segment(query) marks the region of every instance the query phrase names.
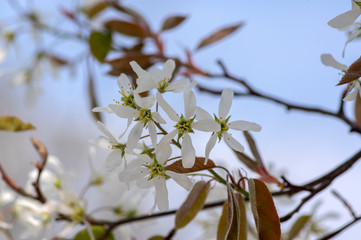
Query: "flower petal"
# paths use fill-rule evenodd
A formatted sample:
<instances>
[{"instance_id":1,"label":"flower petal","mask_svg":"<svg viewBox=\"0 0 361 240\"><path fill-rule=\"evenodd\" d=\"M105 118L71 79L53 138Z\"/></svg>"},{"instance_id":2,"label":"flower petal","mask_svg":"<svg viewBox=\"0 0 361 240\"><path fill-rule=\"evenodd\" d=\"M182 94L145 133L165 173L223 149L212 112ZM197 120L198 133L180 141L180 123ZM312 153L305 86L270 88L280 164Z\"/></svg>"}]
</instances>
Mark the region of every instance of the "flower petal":
<instances>
[{"instance_id":1,"label":"flower petal","mask_svg":"<svg viewBox=\"0 0 361 240\"><path fill-rule=\"evenodd\" d=\"M144 167L140 167L138 168L133 168L135 169L121 171L118 176L119 181L124 182L128 182L136 180L143 177L148 174L148 172Z\"/></svg>"},{"instance_id":2,"label":"flower petal","mask_svg":"<svg viewBox=\"0 0 361 240\"><path fill-rule=\"evenodd\" d=\"M134 127L132 129L129 134L127 142L126 147L130 149L134 149L136 147L139 140L141 136L143 129L143 123L140 121L138 121Z\"/></svg>"},{"instance_id":3,"label":"flower petal","mask_svg":"<svg viewBox=\"0 0 361 240\"><path fill-rule=\"evenodd\" d=\"M211 151L214 147L217 140L217 134L213 134L207 143L205 150L205 162L204 164L206 165L209 158L210 153Z\"/></svg>"},{"instance_id":4,"label":"flower petal","mask_svg":"<svg viewBox=\"0 0 361 240\"><path fill-rule=\"evenodd\" d=\"M177 93L186 91L191 89L190 80L186 78L182 78L182 79L177 80L170 83L166 89L166 91L171 91Z\"/></svg>"},{"instance_id":5,"label":"flower petal","mask_svg":"<svg viewBox=\"0 0 361 240\"><path fill-rule=\"evenodd\" d=\"M172 59L168 59L164 65L163 68L163 70L165 78L169 81L172 77L173 72L175 68L175 61Z\"/></svg>"},{"instance_id":6,"label":"flower petal","mask_svg":"<svg viewBox=\"0 0 361 240\"><path fill-rule=\"evenodd\" d=\"M113 111L108 107L96 107L92 109L92 112L102 112L109 113L113 113Z\"/></svg>"},{"instance_id":7,"label":"flower petal","mask_svg":"<svg viewBox=\"0 0 361 240\"><path fill-rule=\"evenodd\" d=\"M218 114L221 119L224 120L228 114L231 106L232 104L234 94L232 89L228 88L227 88L222 91L221 99L219 105L219 109Z\"/></svg>"},{"instance_id":8,"label":"flower petal","mask_svg":"<svg viewBox=\"0 0 361 240\"><path fill-rule=\"evenodd\" d=\"M352 25L355 21L360 15L361 13L360 8L356 8L358 9L353 9L339 15L329 21L328 24L330 26L337 29L344 29Z\"/></svg>"},{"instance_id":9,"label":"flower petal","mask_svg":"<svg viewBox=\"0 0 361 240\"><path fill-rule=\"evenodd\" d=\"M140 77L136 80L137 84L136 92L137 90L140 93L147 91L149 91L157 87L157 85L154 81L150 76L151 75L147 74Z\"/></svg>"},{"instance_id":10,"label":"flower petal","mask_svg":"<svg viewBox=\"0 0 361 240\"><path fill-rule=\"evenodd\" d=\"M163 124L167 123L166 122L162 117L159 112L155 112L153 113L152 114L152 118L157 122Z\"/></svg>"},{"instance_id":11,"label":"flower petal","mask_svg":"<svg viewBox=\"0 0 361 240\"><path fill-rule=\"evenodd\" d=\"M193 128L200 131L211 132L218 132L222 129L221 128L220 124L215 121L216 120L210 119L204 119L193 123L192 125L192 129Z\"/></svg>"},{"instance_id":12,"label":"flower petal","mask_svg":"<svg viewBox=\"0 0 361 240\"><path fill-rule=\"evenodd\" d=\"M168 197L168 191L167 191L165 179L163 178L157 179L159 178L155 178L153 179L154 183L156 192L155 193L155 200L157 204L158 208L161 212L168 210L169 206Z\"/></svg>"},{"instance_id":13,"label":"flower petal","mask_svg":"<svg viewBox=\"0 0 361 240\"><path fill-rule=\"evenodd\" d=\"M181 151L182 160L182 164L184 168L192 168L195 162L195 150L192 144L192 143L191 139L188 133L185 133L183 136L182 146Z\"/></svg>"},{"instance_id":14,"label":"flower petal","mask_svg":"<svg viewBox=\"0 0 361 240\"><path fill-rule=\"evenodd\" d=\"M244 147L235 139L228 133L226 131L224 134L224 139L227 145L234 150L239 152L243 152L244 151Z\"/></svg>"},{"instance_id":15,"label":"flower petal","mask_svg":"<svg viewBox=\"0 0 361 240\"><path fill-rule=\"evenodd\" d=\"M335 60L331 54L322 54L321 57L321 61L325 66L329 66L339 70L346 71L347 71L348 67L346 65L342 64Z\"/></svg>"},{"instance_id":16,"label":"flower petal","mask_svg":"<svg viewBox=\"0 0 361 240\"><path fill-rule=\"evenodd\" d=\"M152 144L152 147L155 148L157 143L157 134L156 127L153 121L149 121L148 124L148 129Z\"/></svg>"},{"instance_id":17,"label":"flower petal","mask_svg":"<svg viewBox=\"0 0 361 240\"><path fill-rule=\"evenodd\" d=\"M158 144L155 150L156 158L158 162L162 165L166 164L165 163L170 157L172 153L172 149L170 144L165 142Z\"/></svg>"},{"instance_id":18,"label":"flower petal","mask_svg":"<svg viewBox=\"0 0 361 240\"><path fill-rule=\"evenodd\" d=\"M144 75L148 74L148 72L142 69L135 61L131 61L130 64L133 70L137 75L139 77L143 76Z\"/></svg>"},{"instance_id":19,"label":"flower petal","mask_svg":"<svg viewBox=\"0 0 361 240\"><path fill-rule=\"evenodd\" d=\"M170 119L176 122L180 121L179 120L179 117L177 113L175 111L164 99L161 93L157 92L156 94L156 98L158 103L165 112L168 115Z\"/></svg>"},{"instance_id":20,"label":"flower petal","mask_svg":"<svg viewBox=\"0 0 361 240\"><path fill-rule=\"evenodd\" d=\"M123 73L118 77L117 81L120 91L120 92L124 92L127 96L132 92L132 86L127 76Z\"/></svg>"},{"instance_id":21,"label":"flower petal","mask_svg":"<svg viewBox=\"0 0 361 240\"><path fill-rule=\"evenodd\" d=\"M106 127L104 124L99 121L97 121L97 126L100 131L107 137L108 137L111 142L116 143L117 143L117 140L115 138Z\"/></svg>"},{"instance_id":22,"label":"flower petal","mask_svg":"<svg viewBox=\"0 0 361 240\"><path fill-rule=\"evenodd\" d=\"M188 119L189 119L194 115L196 106L196 98L194 92L191 90L184 92L184 96L183 94L184 100L184 104L185 118Z\"/></svg>"},{"instance_id":23,"label":"flower petal","mask_svg":"<svg viewBox=\"0 0 361 240\"><path fill-rule=\"evenodd\" d=\"M166 171L165 173L181 186L185 189L185 190L190 191L193 185L192 181L185 175L179 174L172 171Z\"/></svg>"},{"instance_id":24,"label":"flower petal","mask_svg":"<svg viewBox=\"0 0 361 240\"><path fill-rule=\"evenodd\" d=\"M237 120L237 121L230 122L228 125L228 127L235 130L244 131L260 131L262 129L260 125L256 123L252 122L245 121L241 120Z\"/></svg>"},{"instance_id":25,"label":"flower petal","mask_svg":"<svg viewBox=\"0 0 361 240\"><path fill-rule=\"evenodd\" d=\"M112 170L121 164L122 160L122 151L119 149L114 149L107 157L105 161L106 161L106 165L109 170Z\"/></svg>"},{"instance_id":26,"label":"flower petal","mask_svg":"<svg viewBox=\"0 0 361 240\"><path fill-rule=\"evenodd\" d=\"M109 104L109 108L118 116L121 118L132 118L136 116L137 116L138 112L137 110L130 107L117 104Z\"/></svg>"},{"instance_id":27,"label":"flower petal","mask_svg":"<svg viewBox=\"0 0 361 240\"><path fill-rule=\"evenodd\" d=\"M212 116L205 110L202 108L197 106L195 111L195 115L197 120L208 119L213 120Z\"/></svg>"},{"instance_id":28,"label":"flower petal","mask_svg":"<svg viewBox=\"0 0 361 240\"><path fill-rule=\"evenodd\" d=\"M140 97L140 96L137 91L134 91L134 100L137 105L142 108L145 109L151 108L154 105L155 101L155 97L154 95L150 95L146 97Z\"/></svg>"}]
</instances>

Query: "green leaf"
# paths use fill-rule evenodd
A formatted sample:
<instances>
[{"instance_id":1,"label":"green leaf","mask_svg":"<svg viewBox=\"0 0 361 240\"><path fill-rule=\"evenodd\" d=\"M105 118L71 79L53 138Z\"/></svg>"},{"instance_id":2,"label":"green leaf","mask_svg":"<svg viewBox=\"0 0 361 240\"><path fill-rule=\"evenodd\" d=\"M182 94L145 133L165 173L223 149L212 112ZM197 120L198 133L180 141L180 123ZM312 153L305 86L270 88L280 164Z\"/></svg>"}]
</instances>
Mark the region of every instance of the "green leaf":
<instances>
[{"instance_id":1,"label":"green leaf","mask_svg":"<svg viewBox=\"0 0 361 240\"><path fill-rule=\"evenodd\" d=\"M156 235L151 237L147 240L162 240L166 237L160 235Z\"/></svg>"},{"instance_id":2,"label":"green leaf","mask_svg":"<svg viewBox=\"0 0 361 240\"><path fill-rule=\"evenodd\" d=\"M286 239L289 240L291 240L295 238L301 231L310 220L311 219L311 215L302 215L294 222L288 234Z\"/></svg>"},{"instance_id":3,"label":"green leaf","mask_svg":"<svg viewBox=\"0 0 361 240\"><path fill-rule=\"evenodd\" d=\"M88 229L84 229L80 231L79 231L73 239L74 240L91 240L91 239L87 230ZM92 226L92 231L95 238L95 239L99 239L105 231L105 228L102 226ZM104 240L115 240L115 239L112 233L108 235Z\"/></svg>"},{"instance_id":4,"label":"green leaf","mask_svg":"<svg viewBox=\"0 0 361 240\"><path fill-rule=\"evenodd\" d=\"M254 218L256 225L259 239L276 240L281 240L281 233L279 217L276 210L273 200L272 196L267 187L263 182L257 179L249 179L248 183L249 189L251 207Z\"/></svg>"},{"instance_id":5,"label":"green leaf","mask_svg":"<svg viewBox=\"0 0 361 240\"><path fill-rule=\"evenodd\" d=\"M205 158L201 157L196 157L195 163L192 168L184 168L182 164L182 160L179 160L175 162L168 166L166 166L166 170L169 170L178 173L188 173L197 172L199 171L211 169L216 167L215 163L211 160L210 159L208 160L206 165L204 164L205 162Z\"/></svg>"},{"instance_id":6,"label":"green leaf","mask_svg":"<svg viewBox=\"0 0 361 240\"><path fill-rule=\"evenodd\" d=\"M193 187L187 198L183 204L181 206L176 213L175 220L175 228L178 229L182 228L188 224L197 214L203 207L207 196L210 185L210 182L198 181Z\"/></svg>"},{"instance_id":7,"label":"green leaf","mask_svg":"<svg viewBox=\"0 0 361 240\"><path fill-rule=\"evenodd\" d=\"M163 22L162 26L161 31L166 31L174 28L181 24L186 18L186 16L170 16Z\"/></svg>"},{"instance_id":8,"label":"green leaf","mask_svg":"<svg viewBox=\"0 0 361 240\"><path fill-rule=\"evenodd\" d=\"M25 123L20 119L14 116L3 116L1 117L0 118L0 130L11 131L11 132L20 131L32 130L36 128L30 123Z\"/></svg>"},{"instance_id":9,"label":"green leaf","mask_svg":"<svg viewBox=\"0 0 361 240\"><path fill-rule=\"evenodd\" d=\"M134 23L118 20L111 20L104 24L107 27L112 31L114 31L120 33L124 35L133 37L144 38L148 36L148 35L145 31L142 26L136 23Z\"/></svg>"},{"instance_id":10,"label":"green leaf","mask_svg":"<svg viewBox=\"0 0 361 240\"><path fill-rule=\"evenodd\" d=\"M203 39L197 47L196 49L199 49L214 43L226 37L235 31L242 26L243 26L243 23L240 23L238 24L223 28L215 32L209 36Z\"/></svg>"},{"instance_id":11,"label":"green leaf","mask_svg":"<svg viewBox=\"0 0 361 240\"><path fill-rule=\"evenodd\" d=\"M108 33L93 31L95 32L92 32L89 38L89 44L91 52L96 59L100 62L104 62L105 59L111 47L112 38L110 33Z\"/></svg>"}]
</instances>

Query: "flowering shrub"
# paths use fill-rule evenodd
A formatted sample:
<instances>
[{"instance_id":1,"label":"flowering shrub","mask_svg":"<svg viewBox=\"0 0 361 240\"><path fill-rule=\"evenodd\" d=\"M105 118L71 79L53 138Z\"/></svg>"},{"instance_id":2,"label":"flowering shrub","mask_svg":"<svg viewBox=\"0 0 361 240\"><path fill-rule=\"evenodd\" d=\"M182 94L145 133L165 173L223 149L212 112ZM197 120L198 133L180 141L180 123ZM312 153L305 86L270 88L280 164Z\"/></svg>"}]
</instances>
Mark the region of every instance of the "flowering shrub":
<instances>
[{"instance_id":1,"label":"flowering shrub","mask_svg":"<svg viewBox=\"0 0 361 240\"><path fill-rule=\"evenodd\" d=\"M59 70L76 68L81 62L86 66L89 101L92 105L89 109L102 135L89 140L88 158L90 167L90 177L80 192L72 190L74 175L62 163L57 157L49 154L45 143L32 137L31 141L41 160L32 163L34 169L28 173L28 181L22 186L8 172L4 163L0 163L0 239L61 239L90 240L135 239L144 219L152 220L168 215L175 215L172 229L164 229L163 235L148 236L148 239L171 239L188 224L200 223L206 228L205 238L230 239L295 239L300 236L308 239L312 235L328 239L340 233L361 219L354 211L351 204L336 191L332 191L335 197L340 200L353 217L349 222L331 229L322 229L320 223L322 218L316 216L317 206L309 213L302 213L303 206L331 185L333 181L352 167L361 157L361 151L357 152L330 171L304 184L293 184L284 176L277 175L262 158L256 140L262 128L260 124L247 120L247 116L240 120L230 114L233 99L237 96L250 96L276 103L289 109L328 116L341 121L353 132L361 135L361 57L349 66L340 63L330 54L321 54L321 63L340 70L343 76L337 85L347 85L342 94L338 109L334 111L292 103L263 93L243 79L230 73L222 61L218 61L221 71L218 75L203 69L193 57L195 51L185 50L186 59L169 55L166 50L164 33L181 25L187 16L176 15L167 17L159 30L154 30L142 15L132 8L118 1L106 0L82 3L82 7L60 7L60 16L77 30L65 30L49 22L39 13L25 8L18 1L8 1L16 12L22 24L27 24L25 30L34 33L34 42L41 46L41 35L50 36L62 41L79 41L84 48L80 58L66 59L57 54L54 48L39 48L34 55L33 62L24 68L4 74L16 85L25 85L27 105L34 105L41 90L41 76L51 67L54 78ZM93 71L94 61L100 66L110 67L109 75L117 78L117 98L105 106L99 106L96 91ZM348 44L361 36L360 23L356 21L361 14L361 3L352 0L352 9L330 20L328 26L349 32L343 52ZM25 29L1 26L0 64L10 58L11 48L22 43L16 39ZM223 140L242 165L236 169L223 166L221 162L213 158L212 149ZM0 131L16 132L32 131L35 127L16 116L0 116ZM93 208L87 191L93 187L101 191L119 191L119 201ZM238 23L220 29L202 39L196 49L202 49L227 37L239 29L244 24ZM229 87L219 87L215 90L198 83L194 78L200 76L207 79L222 78L243 87L243 92ZM296 202L288 202L294 207L281 218L274 201L283 196L290 197L304 192L303 198ZM220 96L219 105L210 112L197 104L197 96L203 92ZM176 189L188 192L176 209L170 209L170 193ZM107 149L107 156L102 161L103 168L99 169L93 165L97 148ZM104 116L108 114L119 117L116 132L105 124ZM355 122L344 113L344 103L355 101ZM197 149L195 142L200 134L208 136L204 149ZM219 208L204 219L198 214L207 208ZM106 183L122 183L120 188L106 189ZM244 140L240 139L236 131L243 133ZM288 227L281 224L287 221L291 222ZM184 111L178 112L179 106L183 106ZM142 204L151 198L151 204ZM100 217L96 216L98 212L105 213Z\"/></svg>"}]
</instances>

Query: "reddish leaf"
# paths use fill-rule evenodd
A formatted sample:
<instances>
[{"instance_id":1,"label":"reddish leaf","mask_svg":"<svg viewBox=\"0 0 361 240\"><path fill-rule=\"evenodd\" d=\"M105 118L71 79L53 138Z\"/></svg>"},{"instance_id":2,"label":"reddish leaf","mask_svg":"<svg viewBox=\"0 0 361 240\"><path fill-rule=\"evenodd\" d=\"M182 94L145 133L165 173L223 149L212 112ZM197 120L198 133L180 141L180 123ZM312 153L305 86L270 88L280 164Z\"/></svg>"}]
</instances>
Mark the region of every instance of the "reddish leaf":
<instances>
[{"instance_id":1,"label":"reddish leaf","mask_svg":"<svg viewBox=\"0 0 361 240\"><path fill-rule=\"evenodd\" d=\"M170 16L164 21L162 26L161 31L166 31L174 28L181 24L186 18L186 16Z\"/></svg>"},{"instance_id":2,"label":"reddish leaf","mask_svg":"<svg viewBox=\"0 0 361 240\"><path fill-rule=\"evenodd\" d=\"M206 165L204 165L205 159L206 158L200 157L196 157L195 163L193 167L191 168L184 168L182 165L182 160L179 160L175 162L168 166L166 166L166 170L169 170L178 173L189 173L196 172L209 169L215 168L216 166L212 160L208 160Z\"/></svg>"},{"instance_id":3,"label":"reddish leaf","mask_svg":"<svg viewBox=\"0 0 361 240\"><path fill-rule=\"evenodd\" d=\"M223 206L222 213L218 224L217 235L217 240L222 240L226 239L226 235L228 228L228 222L227 224L228 218L228 201L226 200Z\"/></svg>"},{"instance_id":4,"label":"reddish leaf","mask_svg":"<svg viewBox=\"0 0 361 240\"><path fill-rule=\"evenodd\" d=\"M153 62L151 62L151 57L152 59L153 55L147 55L139 54L141 55L133 54L127 54L129 55L122 56L122 57L107 61L105 62L112 66L112 69L110 73L109 71L109 74L118 76L122 73L128 74L132 74L134 73L129 63L132 61L136 61L143 69L146 69L152 65L153 65Z\"/></svg>"},{"instance_id":5,"label":"reddish leaf","mask_svg":"<svg viewBox=\"0 0 361 240\"><path fill-rule=\"evenodd\" d=\"M125 35L133 37L144 38L148 36L148 35L142 27L142 26L136 23L134 23L118 20L112 20L105 23L105 26L111 30L122 34Z\"/></svg>"},{"instance_id":6,"label":"reddish leaf","mask_svg":"<svg viewBox=\"0 0 361 240\"><path fill-rule=\"evenodd\" d=\"M226 37L235 31L240 27L243 26L243 23L240 23L235 25L223 28L215 32L201 41L199 45L198 45L196 49L199 49L214 43Z\"/></svg>"},{"instance_id":7,"label":"reddish leaf","mask_svg":"<svg viewBox=\"0 0 361 240\"><path fill-rule=\"evenodd\" d=\"M30 123L25 123L20 119L14 116L3 116L1 117L0 118L0 130L11 131L11 132L20 131L32 130L36 128Z\"/></svg>"},{"instance_id":8,"label":"reddish leaf","mask_svg":"<svg viewBox=\"0 0 361 240\"><path fill-rule=\"evenodd\" d=\"M89 109L92 109L98 106L97 99L95 93L94 84L94 80L91 74L90 76L89 74L88 79L88 91L90 102L91 108ZM101 117L100 112L92 112L92 114L95 120L98 121L102 121Z\"/></svg>"},{"instance_id":9,"label":"reddish leaf","mask_svg":"<svg viewBox=\"0 0 361 240\"><path fill-rule=\"evenodd\" d=\"M336 85L342 85L353 81L361 77L361 56L360 58L355 61L355 62L351 64L345 74L342 78L341 81Z\"/></svg>"},{"instance_id":10,"label":"reddish leaf","mask_svg":"<svg viewBox=\"0 0 361 240\"><path fill-rule=\"evenodd\" d=\"M239 160L243 163L251 170L255 172L259 171L258 170L258 165L256 161L255 161L245 154L237 151L233 151L236 155Z\"/></svg>"},{"instance_id":11,"label":"reddish leaf","mask_svg":"<svg viewBox=\"0 0 361 240\"><path fill-rule=\"evenodd\" d=\"M273 201L272 196L267 187L262 181L255 179L249 179L248 183L249 189L251 207L254 218L256 225L259 239L276 240L281 240L281 233L279 217Z\"/></svg>"},{"instance_id":12,"label":"reddish leaf","mask_svg":"<svg viewBox=\"0 0 361 240\"><path fill-rule=\"evenodd\" d=\"M134 21L139 22L148 27L147 21L145 19L142 15L133 9L123 6L122 6L114 1L111 2L112 7L121 12L131 17Z\"/></svg>"},{"instance_id":13,"label":"reddish leaf","mask_svg":"<svg viewBox=\"0 0 361 240\"><path fill-rule=\"evenodd\" d=\"M90 34L89 40L89 44L91 52L96 59L100 62L104 62L105 59L111 47L112 38L110 33L97 32L95 31Z\"/></svg>"},{"instance_id":14,"label":"reddish leaf","mask_svg":"<svg viewBox=\"0 0 361 240\"><path fill-rule=\"evenodd\" d=\"M245 136L251 151L256 160L256 161L259 165L264 166L262 159L258 150L258 148L253 138L249 132L247 131L245 131L243 132Z\"/></svg>"},{"instance_id":15,"label":"reddish leaf","mask_svg":"<svg viewBox=\"0 0 361 240\"><path fill-rule=\"evenodd\" d=\"M181 206L177 211L176 213L175 220L175 228L178 229L182 228L188 224L197 214L203 207L207 196L210 185L210 182L208 182L200 181L195 184L192 189L184 203Z\"/></svg>"},{"instance_id":16,"label":"reddish leaf","mask_svg":"<svg viewBox=\"0 0 361 240\"><path fill-rule=\"evenodd\" d=\"M92 18L99 13L105 9L109 6L109 3L105 1L103 2L99 2L93 5L88 8L84 9L83 10L88 17L91 18Z\"/></svg>"},{"instance_id":17,"label":"reddish leaf","mask_svg":"<svg viewBox=\"0 0 361 240\"><path fill-rule=\"evenodd\" d=\"M245 208L243 198L240 194L234 192L229 183L227 186L227 192L228 198L224 206L220 220L217 233L217 240L243 240L247 239L247 224Z\"/></svg>"},{"instance_id":18,"label":"reddish leaf","mask_svg":"<svg viewBox=\"0 0 361 240\"><path fill-rule=\"evenodd\" d=\"M355 119L357 123L357 124L361 126L361 98L359 94L357 93L355 104L355 110L354 108L355 114Z\"/></svg>"},{"instance_id":19,"label":"reddish leaf","mask_svg":"<svg viewBox=\"0 0 361 240\"><path fill-rule=\"evenodd\" d=\"M288 233L286 240L291 240L297 237L297 236L309 221L311 219L311 215L302 215L294 222L289 232Z\"/></svg>"}]
</instances>

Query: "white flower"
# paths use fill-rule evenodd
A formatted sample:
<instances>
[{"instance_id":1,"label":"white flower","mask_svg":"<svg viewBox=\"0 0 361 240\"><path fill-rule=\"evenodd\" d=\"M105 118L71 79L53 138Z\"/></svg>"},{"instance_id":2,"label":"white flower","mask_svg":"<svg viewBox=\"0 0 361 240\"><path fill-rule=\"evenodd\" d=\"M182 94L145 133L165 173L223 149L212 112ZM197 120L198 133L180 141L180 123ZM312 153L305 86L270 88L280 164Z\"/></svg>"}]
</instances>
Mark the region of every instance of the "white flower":
<instances>
[{"instance_id":1,"label":"white flower","mask_svg":"<svg viewBox=\"0 0 361 240\"><path fill-rule=\"evenodd\" d=\"M106 136L101 136L95 139L91 139L90 142L102 148L106 149L110 149L112 150L109 154L106 159L106 165L110 171L111 170L112 170L118 166L122 163L123 158L126 159L124 154L132 154L132 152L127 148L125 142L124 144L117 141L116 139L106 127L104 124L98 121L97 124L98 129Z\"/></svg>"},{"instance_id":2,"label":"white flower","mask_svg":"<svg viewBox=\"0 0 361 240\"><path fill-rule=\"evenodd\" d=\"M153 89L158 89L158 91L162 93L167 91L178 92L183 92L189 90L194 87L198 83L194 81L190 83L189 79L185 78L180 79L176 81L170 82L173 72L175 68L175 61L169 58L164 65L162 70L158 68L153 68L148 72L144 70L134 61L130 62L130 64L133 70L138 76L137 81L137 86L138 84L137 90L139 93L152 90Z\"/></svg>"},{"instance_id":3,"label":"white flower","mask_svg":"<svg viewBox=\"0 0 361 240\"><path fill-rule=\"evenodd\" d=\"M229 122L230 116L227 116L229 112L232 102L234 94L232 89L227 88L222 91L221 99L219 104L218 117L214 115L216 121L219 126L220 130L214 131L206 146L205 155L207 161L210 153L214 146L218 137L219 141L223 138L227 145L236 151L243 152L245 148L234 138L228 132L229 129L232 129L240 131L261 131L261 126L255 123L241 120ZM197 106L196 113L197 119L212 119L211 115L203 109Z\"/></svg>"},{"instance_id":4,"label":"white flower","mask_svg":"<svg viewBox=\"0 0 361 240\"><path fill-rule=\"evenodd\" d=\"M165 121L158 112L151 112L150 108L154 105L155 100L154 95L149 96L145 98L141 98L137 92L133 92L134 100L135 107L127 106L116 104L110 104L109 107L116 115L122 118L126 118L131 121L134 119L137 122L130 132L128 136L127 144L127 148L134 149L137 145L142 134L144 127L148 126L149 134L153 145L155 148L157 141L157 137L155 121L159 123L166 123Z\"/></svg>"},{"instance_id":5,"label":"white flower","mask_svg":"<svg viewBox=\"0 0 361 240\"><path fill-rule=\"evenodd\" d=\"M156 149L158 153L170 148L170 142L178 133L178 142L181 137L183 139L181 148L182 162L183 167L188 168L194 167L195 159L195 150L192 144L192 141L189 133L194 133L193 129L208 132L220 131L220 126L212 119L202 119L195 122L196 97L193 91L189 90L189 91L184 92L183 99L184 97L184 110L185 114L180 116L176 113L172 107L166 102L160 93L157 93L156 95L158 103L166 113L170 119L176 122L175 129L162 138L159 143Z\"/></svg>"},{"instance_id":6,"label":"white flower","mask_svg":"<svg viewBox=\"0 0 361 240\"><path fill-rule=\"evenodd\" d=\"M342 30L343 29L350 27L361 14L361 2L351 0L352 8L352 9L346 12L339 15L332 19L328 22L328 25L334 28Z\"/></svg>"},{"instance_id":7,"label":"white flower","mask_svg":"<svg viewBox=\"0 0 361 240\"><path fill-rule=\"evenodd\" d=\"M126 170L119 173L119 180L123 182L128 182L132 181L137 180L137 186L143 188L155 186L155 203L160 211L166 211L169 207L168 196L168 192L166 186L166 180L171 178L175 181L185 189L189 191L192 186L192 182L187 176L176 173L165 169L165 163L168 159L170 157L170 153L162 155L157 155L149 154L150 156L143 154L141 155L130 164L129 165L129 170Z\"/></svg>"},{"instance_id":8,"label":"white flower","mask_svg":"<svg viewBox=\"0 0 361 240\"><path fill-rule=\"evenodd\" d=\"M348 68L346 65L342 64L335 60L331 54L322 54L321 57L321 61L324 65L329 66L342 71L345 72L349 69ZM348 86L348 91L350 91L350 93L342 100L347 101L352 101L356 99L357 93L359 93L361 97L361 88L360 81L359 79L355 79L355 80L349 83Z\"/></svg>"}]
</instances>

